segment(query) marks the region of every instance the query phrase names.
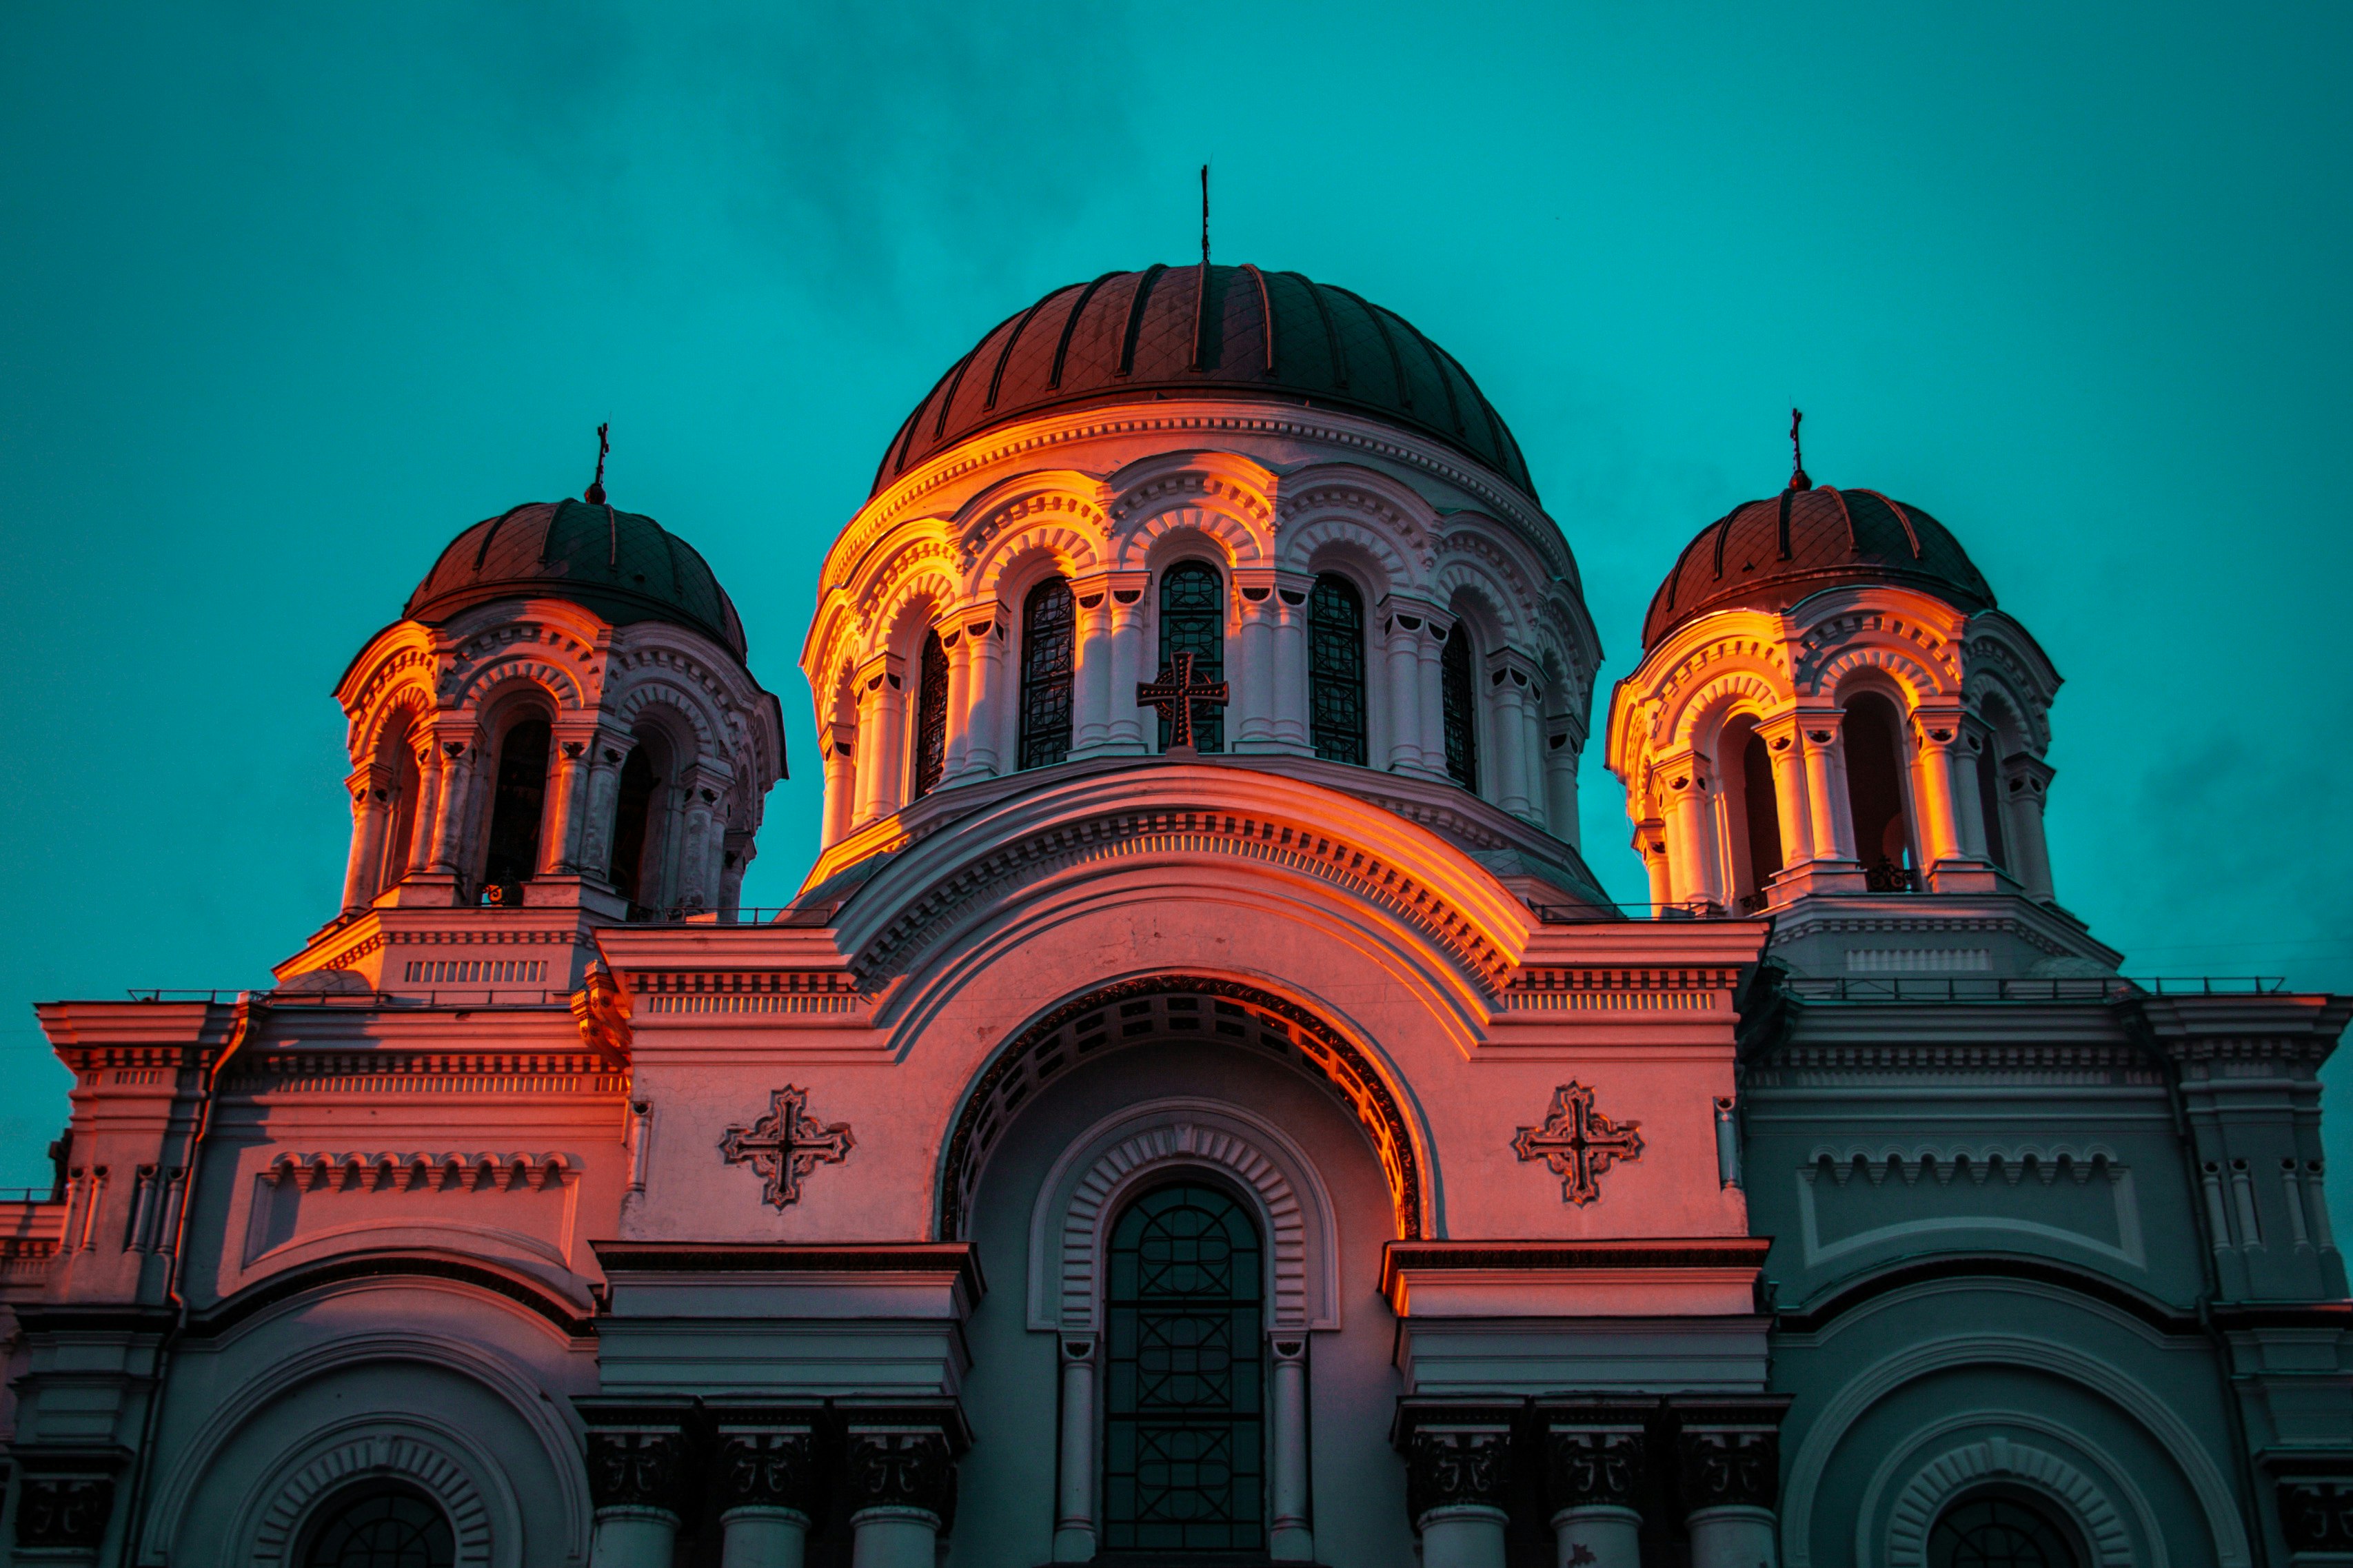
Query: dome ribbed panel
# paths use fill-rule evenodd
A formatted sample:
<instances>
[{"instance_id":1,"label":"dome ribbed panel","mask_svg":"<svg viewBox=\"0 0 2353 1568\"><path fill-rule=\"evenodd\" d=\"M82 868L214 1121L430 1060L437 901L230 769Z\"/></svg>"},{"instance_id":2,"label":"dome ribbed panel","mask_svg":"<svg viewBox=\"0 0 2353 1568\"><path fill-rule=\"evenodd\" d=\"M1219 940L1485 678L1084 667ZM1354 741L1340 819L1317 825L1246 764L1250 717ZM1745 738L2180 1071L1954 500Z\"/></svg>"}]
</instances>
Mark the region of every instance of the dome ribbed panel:
<instances>
[{"instance_id":1,"label":"dome ribbed panel","mask_svg":"<svg viewBox=\"0 0 2353 1568\"><path fill-rule=\"evenodd\" d=\"M529 503L465 530L444 552L403 609L405 616L431 625L470 607L501 598L543 596L571 600L618 625L661 619L710 635L742 658L748 653L739 616L702 556L647 516L569 500L557 503Z\"/></svg>"},{"instance_id":2,"label":"dome ribbed panel","mask_svg":"<svg viewBox=\"0 0 2353 1568\"><path fill-rule=\"evenodd\" d=\"M1706 611L1738 606L1779 611L1824 588L1884 583L1922 589L1969 612L1994 606L1994 595L1957 539L1926 512L1873 492L1820 488L1785 493L1788 508L1788 550L1785 559L1781 545L1781 496L1746 502L1700 533L1683 549L1644 617L1643 646L1651 647L1679 626Z\"/></svg>"},{"instance_id":3,"label":"dome ribbed panel","mask_svg":"<svg viewBox=\"0 0 2353 1568\"><path fill-rule=\"evenodd\" d=\"M1342 408L1436 437L1533 494L1533 485L1516 443L1462 368L1401 318L1341 289L1317 285L1297 274L1216 267L1187 266L1106 275L1089 283L1068 285L1000 323L938 382L894 437L877 471L877 492L939 452L990 429L1052 409L1134 396L1269 396Z\"/></svg>"}]
</instances>

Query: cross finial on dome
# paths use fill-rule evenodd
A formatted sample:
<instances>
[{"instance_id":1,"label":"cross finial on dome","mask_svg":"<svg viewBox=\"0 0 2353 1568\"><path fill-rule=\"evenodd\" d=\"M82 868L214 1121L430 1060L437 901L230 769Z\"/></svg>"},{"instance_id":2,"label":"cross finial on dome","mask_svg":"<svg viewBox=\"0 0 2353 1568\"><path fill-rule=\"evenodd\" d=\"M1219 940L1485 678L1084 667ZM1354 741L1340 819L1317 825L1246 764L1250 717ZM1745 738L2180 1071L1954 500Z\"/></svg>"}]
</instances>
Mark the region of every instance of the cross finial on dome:
<instances>
[{"instance_id":1,"label":"cross finial on dome","mask_svg":"<svg viewBox=\"0 0 2353 1568\"><path fill-rule=\"evenodd\" d=\"M1793 472L1788 488L1792 490L1804 491L1811 489L1811 482L1803 467L1800 431L1802 411L1793 406L1789 435L1793 450Z\"/></svg>"},{"instance_id":2,"label":"cross finial on dome","mask_svg":"<svg viewBox=\"0 0 2353 1568\"><path fill-rule=\"evenodd\" d=\"M600 423L597 431L599 448L595 475L584 499L591 505L606 505L607 497L603 480L606 458L609 451L609 423Z\"/></svg>"}]
</instances>

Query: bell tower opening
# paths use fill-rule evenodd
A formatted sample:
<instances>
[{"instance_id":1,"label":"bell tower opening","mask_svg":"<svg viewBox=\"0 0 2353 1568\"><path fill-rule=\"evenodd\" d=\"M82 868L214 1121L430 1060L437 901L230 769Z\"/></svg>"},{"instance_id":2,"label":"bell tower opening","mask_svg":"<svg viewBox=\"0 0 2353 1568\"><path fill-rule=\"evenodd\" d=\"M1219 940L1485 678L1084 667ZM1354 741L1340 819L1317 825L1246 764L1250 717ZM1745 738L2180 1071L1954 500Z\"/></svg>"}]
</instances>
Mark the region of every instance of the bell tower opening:
<instances>
[{"instance_id":1,"label":"bell tower opening","mask_svg":"<svg viewBox=\"0 0 2353 1568\"><path fill-rule=\"evenodd\" d=\"M534 718L521 721L508 729L500 747L482 883L487 898L491 889L515 889L536 872L547 784L551 728L546 721Z\"/></svg>"},{"instance_id":2,"label":"bell tower opening","mask_svg":"<svg viewBox=\"0 0 2353 1568\"><path fill-rule=\"evenodd\" d=\"M1734 842L1731 861L1736 902L1743 910L1763 908L1766 888L1785 864L1769 747L1751 716L1741 715L1726 722L1718 749L1717 774L1731 786L1725 826Z\"/></svg>"},{"instance_id":3,"label":"bell tower opening","mask_svg":"<svg viewBox=\"0 0 2353 1568\"><path fill-rule=\"evenodd\" d=\"M1873 691L1857 695L1845 705L1843 742L1851 812L1857 853L1863 866L1868 889L1880 892L1917 890L1919 879L1914 842L1906 810L1900 757L1901 721L1891 701Z\"/></svg>"},{"instance_id":4,"label":"bell tower opening","mask_svg":"<svg viewBox=\"0 0 2353 1568\"><path fill-rule=\"evenodd\" d=\"M616 890L632 905L648 903L644 866L657 785L660 783L650 752L650 743L641 739L631 750L622 766L617 785L614 837L609 878Z\"/></svg>"}]
</instances>

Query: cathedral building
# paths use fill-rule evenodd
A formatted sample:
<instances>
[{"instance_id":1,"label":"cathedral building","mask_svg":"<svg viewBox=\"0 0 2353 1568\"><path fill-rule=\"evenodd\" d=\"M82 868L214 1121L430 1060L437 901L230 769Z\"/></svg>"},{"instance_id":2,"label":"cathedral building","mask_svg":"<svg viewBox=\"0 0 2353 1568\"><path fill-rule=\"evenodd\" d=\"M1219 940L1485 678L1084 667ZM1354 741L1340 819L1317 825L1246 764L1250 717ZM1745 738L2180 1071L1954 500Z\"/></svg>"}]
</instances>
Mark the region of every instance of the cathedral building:
<instances>
[{"instance_id":1,"label":"cathedral building","mask_svg":"<svg viewBox=\"0 0 2353 1568\"><path fill-rule=\"evenodd\" d=\"M1421 1568L2192 1568L2353 1563L2353 1308L2326 1202L2317 1079L2353 1000L2259 987L2137 984L2065 905L2042 832L2057 670L1944 524L1908 500L1794 477L1660 554L1639 660L1608 693L1574 556L1501 416L1455 360L1397 314L1295 274L1203 263L1073 283L1005 319L919 400L828 553L802 653L825 786L819 854L788 908L741 904L785 731L714 571L681 537L604 496L518 506L460 531L341 678L353 828L340 907L259 992L48 1003L38 1016L75 1083L53 1191L0 1207L9 1373L0 1541L16 1563L175 1568L1034 1568L1042 1563ZM1614 906L1579 853L1577 771L1597 704L1650 900Z\"/></svg>"}]
</instances>

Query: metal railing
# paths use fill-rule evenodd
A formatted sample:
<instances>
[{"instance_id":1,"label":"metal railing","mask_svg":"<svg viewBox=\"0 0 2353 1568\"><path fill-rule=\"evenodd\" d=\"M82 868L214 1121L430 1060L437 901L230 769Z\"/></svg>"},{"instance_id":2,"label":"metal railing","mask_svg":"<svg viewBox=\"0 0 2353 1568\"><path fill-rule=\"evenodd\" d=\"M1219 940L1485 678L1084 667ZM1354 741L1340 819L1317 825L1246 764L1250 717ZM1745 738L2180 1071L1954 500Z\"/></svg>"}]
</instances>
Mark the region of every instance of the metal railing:
<instances>
[{"instance_id":1,"label":"metal railing","mask_svg":"<svg viewBox=\"0 0 2353 1568\"><path fill-rule=\"evenodd\" d=\"M2285 991L2284 978L2266 976L2178 977L2073 976L2008 977L1950 976L1788 976L1781 983L1788 994L1804 1001L1857 1003L1918 1002L1983 1003L2126 1000L2137 995L2271 994Z\"/></svg>"}]
</instances>

